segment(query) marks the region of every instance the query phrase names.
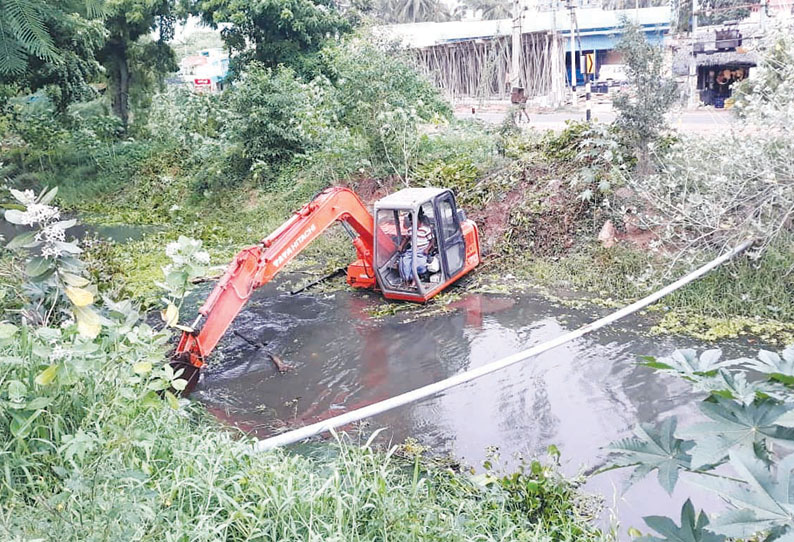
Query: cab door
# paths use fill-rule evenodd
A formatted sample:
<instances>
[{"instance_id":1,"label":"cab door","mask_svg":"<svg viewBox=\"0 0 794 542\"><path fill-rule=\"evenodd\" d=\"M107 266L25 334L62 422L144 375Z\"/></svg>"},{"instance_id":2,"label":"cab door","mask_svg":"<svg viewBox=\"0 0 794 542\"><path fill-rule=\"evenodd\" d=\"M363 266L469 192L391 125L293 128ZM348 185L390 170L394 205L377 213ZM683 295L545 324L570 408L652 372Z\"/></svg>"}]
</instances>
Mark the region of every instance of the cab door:
<instances>
[{"instance_id":1,"label":"cab door","mask_svg":"<svg viewBox=\"0 0 794 542\"><path fill-rule=\"evenodd\" d=\"M451 280L463 269L465 262L465 244L454 198L451 192L446 192L436 197L435 203L440 243L439 249L446 277Z\"/></svg>"}]
</instances>

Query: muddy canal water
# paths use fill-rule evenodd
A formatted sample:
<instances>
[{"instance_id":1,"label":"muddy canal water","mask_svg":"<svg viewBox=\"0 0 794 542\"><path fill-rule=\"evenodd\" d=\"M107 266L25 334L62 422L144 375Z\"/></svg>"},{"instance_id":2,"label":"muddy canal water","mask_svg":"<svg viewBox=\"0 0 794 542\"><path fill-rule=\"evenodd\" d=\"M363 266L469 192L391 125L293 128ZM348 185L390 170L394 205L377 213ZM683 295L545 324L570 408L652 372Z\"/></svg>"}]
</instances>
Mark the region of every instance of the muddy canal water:
<instances>
[{"instance_id":1,"label":"muddy canal water","mask_svg":"<svg viewBox=\"0 0 794 542\"><path fill-rule=\"evenodd\" d=\"M560 335L605 313L567 309L536 295L506 296L466 294L442 313L423 317L411 312L376 318L369 314L384 303L378 295L345 291L291 295L271 285L256 293L232 327L247 338L263 342L295 369L284 375L278 373L267 356L237 335L228 333L213 366L206 371L196 395L219 419L262 437L332 416L488 363ZM505 466L515 465L515 456L544 457L548 446L554 444L561 450L563 469L569 475L602 467L606 453L603 449L610 441L629 435L637 422L654 422L676 413L685 420L694 413L694 398L683 383L636 364L638 354L664 355L679 347L705 347L689 340L651 337L645 332L648 322L639 317L589 335L503 371L369 420L364 432L386 427L381 440L399 442L411 436L437 453L448 453L477 468L486 456L488 447L498 447ZM694 494L696 506L711 505L692 486L681 485L670 499L651 478L624 493L623 482L629 472L617 471L595 476L586 487L604 496L608 507L617 509L624 533L627 526L643 527L642 515L665 513L676 515L687 495ZM742 348L726 346L726 354L738 354Z\"/></svg>"}]
</instances>

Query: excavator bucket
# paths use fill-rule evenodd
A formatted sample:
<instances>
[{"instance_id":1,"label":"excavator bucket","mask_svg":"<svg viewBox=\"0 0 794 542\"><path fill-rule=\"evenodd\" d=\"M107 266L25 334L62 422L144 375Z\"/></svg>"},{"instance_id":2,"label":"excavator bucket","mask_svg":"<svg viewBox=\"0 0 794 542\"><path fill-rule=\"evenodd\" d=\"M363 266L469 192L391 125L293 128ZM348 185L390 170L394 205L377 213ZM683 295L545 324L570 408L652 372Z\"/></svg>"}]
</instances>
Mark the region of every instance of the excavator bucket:
<instances>
[{"instance_id":1,"label":"excavator bucket","mask_svg":"<svg viewBox=\"0 0 794 542\"><path fill-rule=\"evenodd\" d=\"M169 363L177 378L184 379L187 383L186 387L182 391L170 390L178 395L189 395L195 388L198 383L200 374L200 368L187 361L176 358Z\"/></svg>"}]
</instances>

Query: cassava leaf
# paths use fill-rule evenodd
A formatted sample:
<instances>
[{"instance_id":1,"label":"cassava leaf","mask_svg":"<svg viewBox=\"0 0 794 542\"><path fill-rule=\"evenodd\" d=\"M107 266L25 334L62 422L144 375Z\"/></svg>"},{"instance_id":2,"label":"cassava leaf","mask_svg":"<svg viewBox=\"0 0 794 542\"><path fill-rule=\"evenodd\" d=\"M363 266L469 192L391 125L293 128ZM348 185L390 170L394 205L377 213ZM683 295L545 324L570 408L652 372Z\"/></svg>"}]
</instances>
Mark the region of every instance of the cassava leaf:
<instances>
[{"instance_id":1,"label":"cassava leaf","mask_svg":"<svg viewBox=\"0 0 794 542\"><path fill-rule=\"evenodd\" d=\"M720 349L714 349L705 351L698 357L695 350L687 349L675 350L671 356L658 358L646 357L642 358L644 364L658 370L675 372L686 378L695 379L707 375L715 375L718 369L736 364L736 361L730 360L720 361L722 353Z\"/></svg>"},{"instance_id":2,"label":"cassava leaf","mask_svg":"<svg viewBox=\"0 0 794 542\"><path fill-rule=\"evenodd\" d=\"M768 383L760 382L748 382L746 372L738 370L728 371L724 369L719 369L715 375L706 377L699 380L692 386L695 391L703 391L728 399L734 399L746 405L753 403L760 393L769 393L771 389Z\"/></svg>"},{"instance_id":3,"label":"cassava leaf","mask_svg":"<svg viewBox=\"0 0 794 542\"><path fill-rule=\"evenodd\" d=\"M730 463L742 481L716 477L700 477L693 482L717 492L736 508L715 518L711 526L712 531L734 538L750 538L760 533L773 532L779 537L790 535L794 524L794 491L792 475L794 468L794 455L790 455L777 464L776 475L768 470L766 465L750 452L744 451L732 451L730 455Z\"/></svg>"},{"instance_id":4,"label":"cassava leaf","mask_svg":"<svg viewBox=\"0 0 794 542\"><path fill-rule=\"evenodd\" d=\"M694 446L694 442L682 440L674 436L677 421L675 417L669 417L656 427L649 424L641 424L635 428L635 437L620 440L610 444L609 449L618 456L613 462L617 466L636 466L635 472L630 479L632 483L656 468L659 481L662 487L671 494L678 480L679 468L690 469L691 457L687 452Z\"/></svg>"},{"instance_id":5,"label":"cassava leaf","mask_svg":"<svg viewBox=\"0 0 794 542\"><path fill-rule=\"evenodd\" d=\"M697 469L707 465L712 465L722 462L728 455L731 450L748 450L752 452L756 444L760 444L766 439L787 442L794 445L794 429L782 427L775 422L791 408L771 400L765 400L749 405L740 404L731 400L718 397L713 401L706 401L700 404L701 411L712 421L699 423L679 432L679 437L692 439L696 442L692 452L691 468Z\"/></svg>"},{"instance_id":6,"label":"cassava leaf","mask_svg":"<svg viewBox=\"0 0 794 542\"><path fill-rule=\"evenodd\" d=\"M774 352L763 350L759 351L756 359L747 359L743 360L748 367L768 375L772 379L790 385L794 385L794 346L783 352L782 356Z\"/></svg>"},{"instance_id":7,"label":"cassava leaf","mask_svg":"<svg viewBox=\"0 0 794 542\"><path fill-rule=\"evenodd\" d=\"M661 516L649 516L643 518L647 525L662 536L661 538L652 536L643 537L639 540L650 542L721 542L725 540L724 536L710 532L705 528L709 522L708 518L703 511L696 515L692 502L688 499L682 507L680 527L672 519Z\"/></svg>"}]
</instances>

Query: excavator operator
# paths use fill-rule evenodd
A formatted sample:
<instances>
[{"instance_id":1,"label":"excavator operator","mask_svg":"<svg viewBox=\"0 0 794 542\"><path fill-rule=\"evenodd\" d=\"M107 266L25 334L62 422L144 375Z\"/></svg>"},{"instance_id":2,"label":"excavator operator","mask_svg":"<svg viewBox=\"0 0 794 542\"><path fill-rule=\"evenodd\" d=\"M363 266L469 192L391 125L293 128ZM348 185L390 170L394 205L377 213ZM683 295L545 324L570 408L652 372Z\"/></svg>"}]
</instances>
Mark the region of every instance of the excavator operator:
<instances>
[{"instance_id":1,"label":"excavator operator","mask_svg":"<svg viewBox=\"0 0 794 542\"><path fill-rule=\"evenodd\" d=\"M437 272L439 268L438 262L431 254L434 244L434 236L430 221L422 208L418 210L418 223L416 233L416 256L417 274L424 275ZM408 285L413 285L413 253L410 242L410 233L406 237L401 252L399 263L400 278ZM409 213L404 220L405 231L411 233L412 217Z\"/></svg>"}]
</instances>

